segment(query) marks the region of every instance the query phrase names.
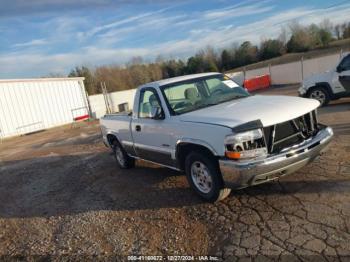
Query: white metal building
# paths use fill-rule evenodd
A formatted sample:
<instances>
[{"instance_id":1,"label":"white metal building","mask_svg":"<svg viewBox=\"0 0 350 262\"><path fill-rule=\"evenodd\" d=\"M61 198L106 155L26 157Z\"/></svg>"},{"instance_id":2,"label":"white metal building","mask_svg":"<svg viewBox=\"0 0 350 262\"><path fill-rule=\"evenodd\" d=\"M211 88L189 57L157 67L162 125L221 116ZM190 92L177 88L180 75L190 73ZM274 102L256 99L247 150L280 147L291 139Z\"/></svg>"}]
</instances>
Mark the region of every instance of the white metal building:
<instances>
[{"instance_id":1,"label":"white metal building","mask_svg":"<svg viewBox=\"0 0 350 262\"><path fill-rule=\"evenodd\" d=\"M89 115L89 111L88 102L83 80L85 78L39 78L37 79L18 79L0 80L0 138L2 138L29 133L57 126L67 124Z\"/></svg>"}]
</instances>

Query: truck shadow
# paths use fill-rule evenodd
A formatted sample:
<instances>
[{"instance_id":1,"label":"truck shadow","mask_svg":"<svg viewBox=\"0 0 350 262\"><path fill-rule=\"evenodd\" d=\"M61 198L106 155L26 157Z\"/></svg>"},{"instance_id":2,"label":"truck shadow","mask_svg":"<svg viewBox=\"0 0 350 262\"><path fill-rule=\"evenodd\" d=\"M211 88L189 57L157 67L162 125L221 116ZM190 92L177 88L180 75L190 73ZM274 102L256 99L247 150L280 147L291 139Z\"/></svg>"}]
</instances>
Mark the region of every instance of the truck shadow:
<instances>
[{"instance_id":1,"label":"truck shadow","mask_svg":"<svg viewBox=\"0 0 350 262\"><path fill-rule=\"evenodd\" d=\"M350 123L346 123L342 124L332 124L331 126L333 129L336 135L349 135L350 133Z\"/></svg>"},{"instance_id":2,"label":"truck shadow","mask_svg":"<svg viewBox=\"0 0 350 262\"><path fill-rule=\"evenodd\" d=\"M165 168L161 168L143 163L138 163L136 168L128 170L119 170L116 166L114 159L106 152L101 153L62 156L51 156L4 162L0 162L0 218L45 217L67 215L71 215L84 212L106 210L125 211L179 207L187 207L205 203L189 188L185 177L179 173ZM348 191L349 185L344 188L345 181L336 180L332 181L308 181L306 187L303 181L283 182L288 191L282 192L280 187L268 185L263 185L231 193L231 197L248 197L252 195L275 195L283 193L291 194L295 192L311 193Z\"/></svg>"},{"instance_id":3,"label":"truck shadow","mask_svg":"<svg viewBox=\"0 0 350 262\"><path fill-rule=\"evenodd\" d=\"M324 107L320 108L318 108L318 113L321 115L326 114L330 114L342 112L349 112L350 110L350 99L346 98L347 99L341 99L337 101L332 101L331 103Z\"/></svg>"}]
</instances>

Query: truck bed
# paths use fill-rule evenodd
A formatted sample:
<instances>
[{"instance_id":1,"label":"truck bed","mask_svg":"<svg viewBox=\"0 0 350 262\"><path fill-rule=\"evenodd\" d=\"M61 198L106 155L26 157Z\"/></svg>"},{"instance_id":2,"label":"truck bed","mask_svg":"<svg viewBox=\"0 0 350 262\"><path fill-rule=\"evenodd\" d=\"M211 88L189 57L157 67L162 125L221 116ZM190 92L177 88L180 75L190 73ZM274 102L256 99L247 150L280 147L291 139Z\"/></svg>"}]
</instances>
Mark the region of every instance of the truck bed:
<instances>
[{"instance_id":1,"label":"truck bed","mask_svg":"<svg viewBox=\"0 0 350 262\"><path fill-rule=\"evenodd\" d=\"M108 130L112 130L113 134L118 134L118 138L122 140L123 141L132 141L131 133L130 132L130 128L131 118L132 112L120 112L122 113L110 114L106 115L100 119L100 123L102 132L107 134Z\"/></svg>"}]
</instances>

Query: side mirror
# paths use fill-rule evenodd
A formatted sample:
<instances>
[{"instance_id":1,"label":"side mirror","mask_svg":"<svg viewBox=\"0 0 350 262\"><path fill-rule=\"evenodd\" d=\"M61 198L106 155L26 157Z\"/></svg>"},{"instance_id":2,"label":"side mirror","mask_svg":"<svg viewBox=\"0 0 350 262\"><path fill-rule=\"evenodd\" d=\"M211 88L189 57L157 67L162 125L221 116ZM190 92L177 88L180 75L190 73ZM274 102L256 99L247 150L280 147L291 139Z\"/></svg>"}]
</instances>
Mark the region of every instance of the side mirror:
<instances>
[{"instance_id":1,"label":"side mirror","mask_svg":"<svg viewBox=\"0 0 350 262\"><path fill-rule=\"evenodd\" d=\"M336 73L337 72L339 73L343 71L343 69L341 65L338 65L336 69Z\"/></svg>"},{"instance_id":2,"label":"side mirror","mask_svg":"<svg viewBox=\"0 0 350 262\"><path fill-rule=\"evenodd\" d=\"M164 118L162 112L161 107L153 107L152 105L151 111L149 117L152 119L162 119Z\"/></svg>"}]
</instances>

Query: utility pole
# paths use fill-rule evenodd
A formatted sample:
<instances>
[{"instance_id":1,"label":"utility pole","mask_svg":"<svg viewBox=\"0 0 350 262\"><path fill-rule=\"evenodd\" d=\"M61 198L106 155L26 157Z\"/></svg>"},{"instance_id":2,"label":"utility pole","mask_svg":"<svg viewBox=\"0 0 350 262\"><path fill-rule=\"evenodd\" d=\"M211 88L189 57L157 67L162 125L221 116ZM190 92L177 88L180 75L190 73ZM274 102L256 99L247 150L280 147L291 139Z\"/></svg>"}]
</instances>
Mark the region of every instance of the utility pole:
<instances>
[{"instance_id":1,"label":"utility pole","mask_svg":"<svg viewBox=\"0 0 350 262\"><path fill-rule=\"evenodd\" d=\"M301 83L304 79L304 58L302 55L301 60Z\"/></svg>"}]
</instances>

